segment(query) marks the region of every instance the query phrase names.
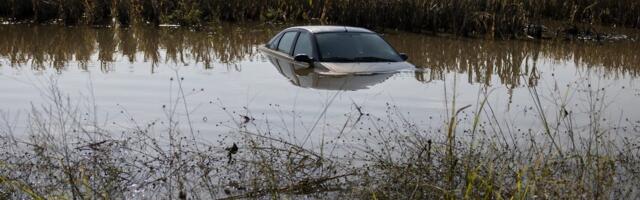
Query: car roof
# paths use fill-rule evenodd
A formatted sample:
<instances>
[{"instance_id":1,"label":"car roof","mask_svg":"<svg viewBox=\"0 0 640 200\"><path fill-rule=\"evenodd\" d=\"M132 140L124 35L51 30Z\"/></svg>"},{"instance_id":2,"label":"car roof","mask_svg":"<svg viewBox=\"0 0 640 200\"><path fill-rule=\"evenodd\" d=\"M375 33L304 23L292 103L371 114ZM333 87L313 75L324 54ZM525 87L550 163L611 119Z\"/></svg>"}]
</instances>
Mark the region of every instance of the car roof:
<instances>
[{"instance_id":1,"label":"car roof","mask_svg":"<svg viewBox=\"0 0 640 200\"><path fill-rule=\"evenodd\" d=\"M317 33L336 32L348 32L369 33L374 33L374 32L364 28L345 26L340 26L318 25L316 26L299 26L287 28L286 30L291 30L302 29L308 31L312 33Z\"/></svg>"}]
</instances>

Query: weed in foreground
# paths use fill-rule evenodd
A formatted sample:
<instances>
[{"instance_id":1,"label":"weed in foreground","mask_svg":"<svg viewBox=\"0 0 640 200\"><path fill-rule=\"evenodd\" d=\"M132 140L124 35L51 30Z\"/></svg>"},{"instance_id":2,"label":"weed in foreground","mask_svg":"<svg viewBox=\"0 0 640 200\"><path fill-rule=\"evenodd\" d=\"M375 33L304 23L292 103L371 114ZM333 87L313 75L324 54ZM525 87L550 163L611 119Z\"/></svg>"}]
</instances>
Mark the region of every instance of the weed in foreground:
<instances>
[{"instance_id":1,"label":"weed in foreground","mask_svg":"<svg viewBox=\"0 0 640 200\"><path fill-rule=\"evenodd\" d=\"M180 117L188 112L187 95L181 90L183 78L175 78L172 82L172 102L162 108L167 116L165 120L140 123L123 111L127 122L113 124L99 121L99 111L94 106L74 102L53 84L43 96L50 102L39 107L34 105L27 118L27 129L21 130L11 124L18 118L2 112L0 181L1 197L42 199L53 198L197 198L296 197L325 198L329 197L370 198L452 198L526 199L534 198L638 198L640 156L639 139L640 123L627 119L611 125L602 120L606 94L601 88L579 84L564 91L552 91L551 95L560 95L556 102L550 102L560 108L543 108L537 111L541 126L539 130L520 130L497 118L489 98L492 92L484 87L479 88L477 105L457 107L455 102L456 86L444 90L451 90L443 123L431 128L425 128L405 116L398 107L388 104L386 115L378 116L366 113L366 108L355 105L344 124L337 125L339 133L335 140L350 140L354 142L332 143L323 140L319 148L278 135L288 130L287 126L260 122L272 116L255 116L248 110L232 111L220 106L233 119L229 125L234 136L211 143L203 143L192 133L190 118ZM587 108L584 114L591 117L587 123L580 123L578 115L581 108ZM572 93L587 100L584 104L570 104ZM533 98L532 103L550 105L539 98ZM543 95L532 88L530 92L534 97ZM617 133L618 129L631 134Z\"/></svg>"}]
</instances>

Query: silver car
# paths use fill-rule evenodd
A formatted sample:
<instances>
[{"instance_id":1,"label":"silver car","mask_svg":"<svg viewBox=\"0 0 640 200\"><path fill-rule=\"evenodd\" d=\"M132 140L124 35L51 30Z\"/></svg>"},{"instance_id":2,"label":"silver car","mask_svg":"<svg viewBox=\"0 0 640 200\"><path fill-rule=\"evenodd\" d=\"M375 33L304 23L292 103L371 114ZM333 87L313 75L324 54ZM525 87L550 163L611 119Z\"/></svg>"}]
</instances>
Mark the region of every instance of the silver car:
<instances>
[{"instance_id":1,"label":"silver car","mask_svg":"<svg viewBox=\"0 0 640 200\"><path fill-rule=\"evenodd\" d=\"M294 62L298 66L295 68L305 68L314 67L316 73L328 75L333 74L337 75L352 74L366 74L395 72L405 69L412 69L415 67L406 61L408 57L404 54L399 53L388 44L384 39L374 32L363 28L343 26L299 26L285 29L274 37L266 44L259 49L271 56L274 56Z\"/></svg>"}]
</instances>

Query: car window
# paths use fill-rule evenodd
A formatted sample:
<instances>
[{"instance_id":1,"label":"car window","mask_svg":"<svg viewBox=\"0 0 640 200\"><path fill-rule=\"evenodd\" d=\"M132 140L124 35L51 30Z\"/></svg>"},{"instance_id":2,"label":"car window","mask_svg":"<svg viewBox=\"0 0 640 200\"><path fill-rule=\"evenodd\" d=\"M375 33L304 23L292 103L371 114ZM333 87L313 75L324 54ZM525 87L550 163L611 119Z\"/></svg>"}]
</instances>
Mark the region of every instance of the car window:
<instances>
[{"instance_id":1,"label":"car window","mask_svg":"<svg viewBox=\"0 0 640 200\"><path fill-rule=\"evenodd\" d=\"M286 32L282 37L279 43L278 48L279 51L289 54L291 53L291 48L293 44L293 42L297 33L298 32Z\"/></svg>"},{"instance_id":2,"label":"car window","mask_svg":"<svg viewBox=\"0 0 640 200\"><path fill-rule=\"evenodd\" d=\"M369 33L355 33L342 32L338 33L327 33L317 34L316 38L319 50L321 61L328 62L400 62L402 60L395 50L379 36L377 34Z\"/></svg>"},{"instance_id":3,"label":"car window","mask_svg":"<svg viewBox=\"0 0 640 200\"><path fill-rule=\"evenodd\" d=\"M293 55L305 54L311 57L313 56L312 43L310 34L306 32L301 32L299 36L294 49L294 53Z\"/></svg>"},{"instance_id":4,"label":"car window","mask_svg":"<svg viewBox=\"0 0 640 200\"><path fill-rule=\"evenodd\" d=\"M282 35L283 34L279 34L274 37L268 42L267 47L271 49L276 49L277 47L278 42L280 39Z\"/></svg>"}]
</instances>

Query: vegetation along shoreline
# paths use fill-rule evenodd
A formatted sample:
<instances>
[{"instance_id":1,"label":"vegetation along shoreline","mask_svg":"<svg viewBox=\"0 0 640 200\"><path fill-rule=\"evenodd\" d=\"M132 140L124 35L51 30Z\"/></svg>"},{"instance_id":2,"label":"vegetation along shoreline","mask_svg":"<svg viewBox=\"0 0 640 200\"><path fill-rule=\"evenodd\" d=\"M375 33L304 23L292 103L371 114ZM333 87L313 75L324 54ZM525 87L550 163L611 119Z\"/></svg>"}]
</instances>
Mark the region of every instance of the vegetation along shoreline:
<instances>
[{"instance_id":1,"label":"vegetation along shoreline","mask_svg":"<svg viewBox=\"0 0 640 200\"><path fill-rule=\"evenodd\" d=\"M479 37L509 39L514 38L528 38L547 39L551 38L599 40L612 40L627 39L624 35L606 34L617 27L640 28L640 2L629 0L575 1L499 0L457 0L453 1L433 0L355 0L274 0L264 1L242 0L225 1L215 0L181 0L177 1L161 0L61 0L57 1L37 0L26 1L10 0L0 0L0 20L10 23L55 23L70 25L108 26L112 25L127 26L139 23L149 23L157 26L163 24L174 24L201 29L222 22L248 22L289 23L342 24L377 29L394 29L413 32L432 33L444 33L470 37Z\"/></svg>"}]
</instances>

